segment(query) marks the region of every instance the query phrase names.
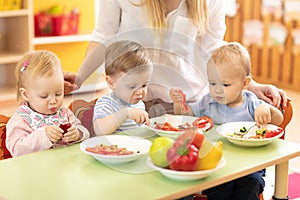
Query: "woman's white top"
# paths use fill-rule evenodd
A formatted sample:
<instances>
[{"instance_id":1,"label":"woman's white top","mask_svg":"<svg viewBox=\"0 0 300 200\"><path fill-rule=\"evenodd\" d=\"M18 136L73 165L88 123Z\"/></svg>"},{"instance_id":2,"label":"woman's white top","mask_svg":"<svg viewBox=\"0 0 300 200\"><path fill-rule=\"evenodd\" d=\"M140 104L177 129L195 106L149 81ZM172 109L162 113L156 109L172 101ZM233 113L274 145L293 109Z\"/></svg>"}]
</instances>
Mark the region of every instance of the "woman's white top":
<instances>
[{"instance_id":1,"label":"woman's white top","mask_svg":"<svg viewBox=\"0 0 300 200\"><path fill-rule=\"evenodd\" d=\"M97 25L92 34L91 41L100 42L106 46L117 40L121 40L126 39L138 42L149 50L154 66L153 76L145 101L159 98L170 103L169 92L170 87L180 87L187 95L188 101L193 102L200 98L208 92L208 84L206 78L206 67L209 56L213 50L222 45L226 28L225 21L225 14L223 4L223 0L207 0L209 12L209 23L207 31L203 36L198 36L196 28L187 17L187 13L185 0L182 0L178 8L170 12L166 17L168 28L161 30L163 37L157 36L148 21L146 8L142 6L135 6L130 2L139 3L142 0L101 0Z\"/></svg>"}]
</instances>

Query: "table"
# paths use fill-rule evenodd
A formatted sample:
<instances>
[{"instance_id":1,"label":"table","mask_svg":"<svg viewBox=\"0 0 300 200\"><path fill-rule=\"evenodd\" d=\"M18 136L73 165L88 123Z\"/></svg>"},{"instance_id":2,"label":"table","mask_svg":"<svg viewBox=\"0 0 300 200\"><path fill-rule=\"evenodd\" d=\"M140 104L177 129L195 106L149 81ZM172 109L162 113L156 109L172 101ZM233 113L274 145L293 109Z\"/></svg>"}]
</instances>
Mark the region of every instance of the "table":
<instances>
[{"instance_id":1,"label":"table","mask_svg":"<svg viewBox=\"0 0 300 200\"><path fill-rule=\"evenodd\" d=\"M245 175L270 166L275 165L276 184L275 193L277 198L286 198L287 192L288 160L295 157L300 156L300 144L295 143L282 140L275 140L267 146L255 148L246 148L237 146L230 143L224 138L219 138L223 143L226 166L208 176L207 178L195 181L187 182L174 181L162 176L159 172L151 170L147 166L145 162L146 156L132 163L117 167L113 166L107 166L99 162L92 157L83 153L80 149L78 144L67 147L47 150L15 158L0 161L0 197L9 200L80 200L84 199L93 200L105 199L109 200L122 199L130 200L151 199L173 199L182 197L217 185Z\"/></svg>"}]
</instances>

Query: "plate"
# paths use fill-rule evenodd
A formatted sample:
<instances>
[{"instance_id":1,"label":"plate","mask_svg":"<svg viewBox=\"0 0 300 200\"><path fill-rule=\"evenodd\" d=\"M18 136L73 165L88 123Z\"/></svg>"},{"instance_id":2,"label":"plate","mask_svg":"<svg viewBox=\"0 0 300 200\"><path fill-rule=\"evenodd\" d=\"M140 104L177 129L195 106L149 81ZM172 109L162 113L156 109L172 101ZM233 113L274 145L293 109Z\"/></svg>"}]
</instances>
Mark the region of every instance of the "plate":
<instances>
[{"instance_id":1,"label":"plate","mask_svg":"<svg viewBox=\"0 0 300 200\"><path fill-rule=\"evenodd\" d=\"M109 164L118 164L131 162L137 159L141 156L149 152L150 147L152 143L151 141L138 137L122 135L109 135L107 136L98 136L90 138L82 142L81 141L80 147L83 152L94 157L96 159L101 162ZM97 145L101 145L99 144L112 145L118 145L119 147L123 147L130 151L136 152L134 154L124 155L106 155L98 154L87 151L86 150L87 147L94 147Z\"/></svg>"},{"instance_id":2,"label":"plate","mask_svg":"<svg viewBox=\"0 0 300 200\"><path fill-rule=\"evenodd\" d=\"M162 175L174 180L181 181L190 181L202 179L208 176L212 173L216 171L225 166L226 163L224 157L222 157L218 164L215 168L207 170L192 171L186 172L188 171L179 171L168 169L162 168L157 166L153 164L150 157L148 157L147 162L148 165L153 169L159 171Z\"/></svg>"},{"instance_id":3,"label":"plate","mask_svg":"<svg viewBox=\"0 0 300 200\"><path fill-rule=\"evenodd\" d=\"M169 122L173 127L177 127L186 123L187 122L190 124L195 121L199 117L180 115L174 115L166 114L164 115L159 117L151 118L150 121L150 126L145 126L158 134L158 135L172 138L176 139L177 137L183 133L185 132L183 131L167 131L154 128L156 127L155 123L162 123ZM204 131L208 129L211 125L210 123L207 123L205 127L200 129L198 129Z\"/></svg>"},{"instance_id":4,"label":"plate","mask_svg":"<svg viewBox=\"0 0 300 200\"><path fill-rule=\"evenodd\" d=\"M284 131L274 137L270 138L257 139L251 138L240 138L229 136L228 134L232 133L237 132L243 127L247 129L254 125L255 123L256 122L245 121L242 121L238 122L232 122L223 124L217 127L216 130L218 132L222 135L227 138L227 140L234 144L241 146L252 147L263 146L268 144L272 142L274 139L279 138L284 134ZM274 130L280 127L271 124L267 124L264 128L268 129L269 130ZM255 127L250 130L251 131L255 131L259 129L256 125Z\"/></svg>"}]
</instances>

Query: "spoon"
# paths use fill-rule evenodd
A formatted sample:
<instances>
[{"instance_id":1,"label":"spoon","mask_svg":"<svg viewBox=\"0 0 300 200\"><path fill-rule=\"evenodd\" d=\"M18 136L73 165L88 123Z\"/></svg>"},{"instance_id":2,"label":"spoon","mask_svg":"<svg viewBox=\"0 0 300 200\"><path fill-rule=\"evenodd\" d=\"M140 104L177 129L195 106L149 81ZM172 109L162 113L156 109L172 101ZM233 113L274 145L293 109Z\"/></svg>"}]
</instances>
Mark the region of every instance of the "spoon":
<instances>
[{"instance_id":1,"label":"spoon","mask_svg":"<svg viewBox=\"0 0 300 200\"><path fill-rule=\"evenodd\" d=\"M255 124L251 126L250 126L242 136L242 138L248 138L252 137L256 135L256 131L252 131L253 128L257 127Z\"/></svg>"},{"instance_id":2,"label":"spoon","mask_svg":"<svg viewBox=\"0 0 300 200\"><path fill-rule=\"evenodd\" d=\"M255 125L254 125L249 128L248 129L246 132L247 133L243 135L243 138L250 138L255 136L259 133L256 132L259 130L263 130L265 127L265 125L263 125L259 128ZM253 128L256 128L254 131Z\"/></svg>"}]
</instances>

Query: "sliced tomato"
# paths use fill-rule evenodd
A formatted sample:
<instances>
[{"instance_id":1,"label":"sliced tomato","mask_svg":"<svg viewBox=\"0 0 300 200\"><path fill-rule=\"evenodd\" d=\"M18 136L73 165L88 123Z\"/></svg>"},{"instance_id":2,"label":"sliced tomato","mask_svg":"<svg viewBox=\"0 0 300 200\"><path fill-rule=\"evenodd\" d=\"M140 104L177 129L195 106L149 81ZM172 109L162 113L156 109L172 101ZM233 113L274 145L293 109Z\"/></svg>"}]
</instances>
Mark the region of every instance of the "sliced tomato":
<instances>
[{"instance_id":1,"label":"sliced tomato","mask_svg":"<svg viewBox=\"0 0 300 200\"><path fill-rule=\"evenodd\" d=\"M122 151L117 154L118 155L127 155L134 154L134 152L133 151L129 151L125 149L125 150Z\"/></svg>"},{"instance_id":2,"label":"sliced tomato","mask_svg":"<svg viewBox=\"0 0 300 200\"><path fill-rule=\"evenodd\" d=\"M121 152L127 149L125 148L120 148L116 145L98 145L94 147L87 147L86 150L93 153L107 155L117 155Z\"/></svg>"}]
</instances>

